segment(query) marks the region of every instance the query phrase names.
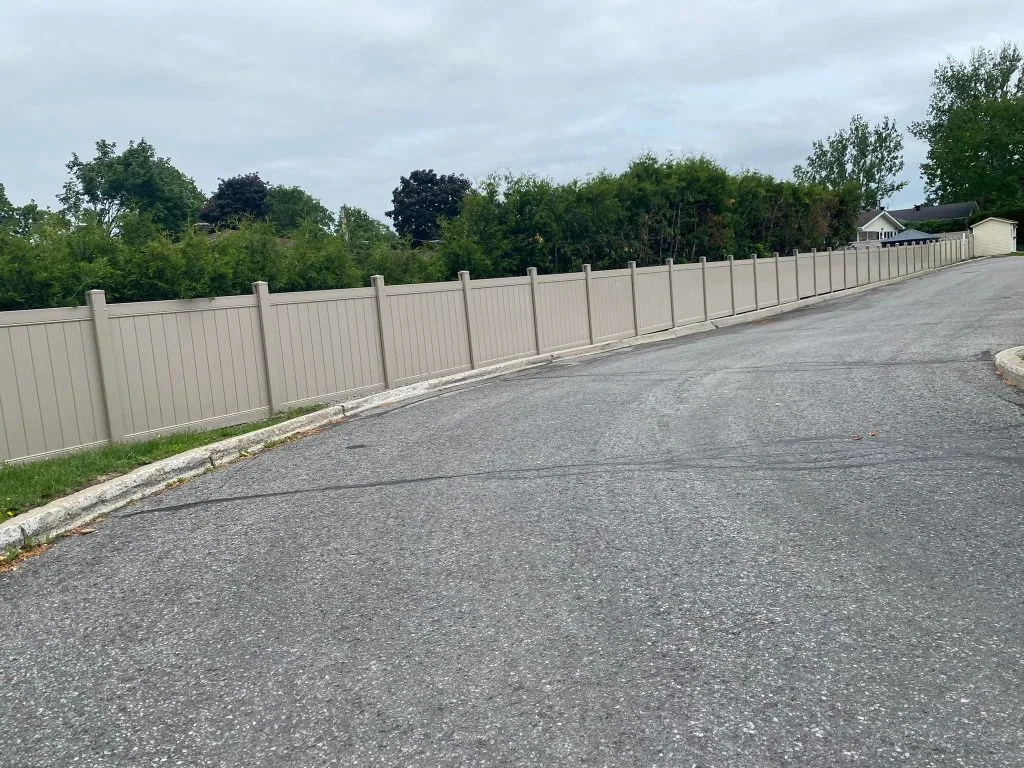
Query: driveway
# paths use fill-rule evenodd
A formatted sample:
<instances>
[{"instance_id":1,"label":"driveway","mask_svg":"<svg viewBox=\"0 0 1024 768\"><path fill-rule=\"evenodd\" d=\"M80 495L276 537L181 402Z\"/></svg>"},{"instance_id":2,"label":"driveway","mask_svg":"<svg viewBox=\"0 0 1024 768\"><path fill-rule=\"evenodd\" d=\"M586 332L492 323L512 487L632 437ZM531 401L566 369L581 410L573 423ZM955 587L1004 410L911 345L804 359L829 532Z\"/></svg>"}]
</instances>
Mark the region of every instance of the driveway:
<instances>
[{"instance_id":1,"label":"driveway","mask_svg":"<svg viewBox=\"0 0 1024 768\"><path fill-rule=\"evenodd\" d=\"M974 263L767 321L620 353L541 367L350 422L208 475L111 516L94 535L67 540L0 580L0 766L527 766L1024 765L1024 395L996 380L990 356L1024 341L1024 257Z\"/></svg>"}]
</instances>

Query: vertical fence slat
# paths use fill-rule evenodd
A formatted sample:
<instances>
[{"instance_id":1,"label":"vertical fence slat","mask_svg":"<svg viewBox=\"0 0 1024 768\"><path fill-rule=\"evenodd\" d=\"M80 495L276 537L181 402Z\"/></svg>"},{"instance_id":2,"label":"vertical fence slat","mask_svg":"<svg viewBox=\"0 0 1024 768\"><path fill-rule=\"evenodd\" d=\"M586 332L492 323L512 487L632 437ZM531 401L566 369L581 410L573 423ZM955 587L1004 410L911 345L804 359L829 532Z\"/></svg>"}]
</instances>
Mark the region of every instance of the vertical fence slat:
<instances>
[{"instance_id":1,"label":"vertical fence slat","mask_svg":"<svg viewBox=\"0 0 1024 768\"><path fill-rule=\"evenodd\" d=\"M121 410L112 343L110 322L103 290L89 290L87 294L87 301L91 311L96 346L103 400L108 429L110 442L118 442L123 440L125 434L121 414Z\"/></svg>"}]
</instances>

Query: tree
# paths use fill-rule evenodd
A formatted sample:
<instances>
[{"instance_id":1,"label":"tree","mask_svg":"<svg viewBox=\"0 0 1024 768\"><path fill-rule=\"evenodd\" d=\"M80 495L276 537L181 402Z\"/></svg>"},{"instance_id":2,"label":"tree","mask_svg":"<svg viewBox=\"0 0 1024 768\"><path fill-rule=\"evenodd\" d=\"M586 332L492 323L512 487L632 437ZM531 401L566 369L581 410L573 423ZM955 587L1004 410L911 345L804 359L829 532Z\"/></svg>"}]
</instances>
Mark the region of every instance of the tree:
<instances>
[{"instance_id":1,"label":"tree","mask_svg":"<svg viewBox=\"0 0 1024 768\"><path fill-rule=\"evenodd\" d=\"M393 209L385 213L393 220L395 229L401 237L410 237L414 247L439 237L441 219L454 219L458 213L461 200L471 188L471 183L464 177L452 174L439 176L432 170L415 170L407 177L402 177L399 186L393 190Z\"/></svg>"},{"instance_id":2,"label":"tree","mask_svg":"<svg viewBox=\"0 0 1024 768\"><path fill-rule=\"evenodd\" d=\"M884 200L907 186L907 182L896 182L904 167L902 134L893 120L886 116L881 123L872 126L860 115L853 115L848 129L839 131L822 141L815 141L805 166L797 165L792 173L796 182L820 184L836 191L849 182L855 182L861 190L860 206L864 209L877 208Z\"/></svg>"},{"instance_id":3,"label":"tree","mask_svg":"<svg viewBox=\"0 0 1024 768\"><path fill-rule=\"evenodd\" d=\"M325 231L329 231L334 225L334 218L331 212L319 201L297 186L271 186L268 191L266 198L267 217L278 234L282 236L291 235L298 231L303 223L309 222Z\"/></svg>"},{"instance_id":4,"label":"tree","mask_svg":"<svg viewBox=\"0 0 1024 768\"><path fill-rule=\"evenodd\" d=\"M242 218L249 217L262 220L267 218L269 187L260 177L257 172L219 180L219 187L202 208L200 212L200 220L215 225L229 224L233 226Z\"/></svg>"},{"instance_id":5,"label":"tree","mask_svg":"<svg viewBox=\"0 0 1024 768\"><path fill-rule=\"evenodd\" d=\"M119 215L130 212L147 215L167 232L180 233L196 215L204 197L195 182L173 166L168 158L158 157L154 147L144 139L131 143L118 155L116 143L101 140L96 143L96 157L85 162L75 153L66 166L70 176L58 198L64 214L72 221L80 223L86 219L95 219L109 234L117 231Z\"/></svg>"},{"instance_id":6,"label":"tree","mask_svg":"<svg viewBox=\"0 0 1024 768\"><path fill-rule=\"evenodd\" d=\"M929 144L926 162L921 165L928 201L941 203L975 199L985 209L1014 203L1024 197L1024 55L1015 44L1007 43L999 51L976 48L967 62L949 58L935 70L927 119L911 124L911 134Z\"/></svg>"}]
</instances>

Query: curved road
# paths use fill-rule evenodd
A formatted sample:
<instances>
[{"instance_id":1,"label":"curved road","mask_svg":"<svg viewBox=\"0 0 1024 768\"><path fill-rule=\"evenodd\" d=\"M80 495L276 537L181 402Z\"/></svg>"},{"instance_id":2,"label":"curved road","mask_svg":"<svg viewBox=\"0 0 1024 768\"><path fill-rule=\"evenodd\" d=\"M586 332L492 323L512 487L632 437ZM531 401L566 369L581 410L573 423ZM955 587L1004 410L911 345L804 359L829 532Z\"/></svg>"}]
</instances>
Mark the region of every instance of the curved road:
<instances>
[{"instance_id":1,"label":"curved road","mask_svg":"<svg viewBox=\"0 0 1024 768\"><path fill-rule=\"evenodd\" d=\"M544 366L348 423L217 472L113 515L91 536L67 540L0 580L0 766L527 766L1024 765L1024 395L996 380L991 353L1024 341L1024 257L978 262L755 324L620 353Z\"/></svg>"}]
</instances>

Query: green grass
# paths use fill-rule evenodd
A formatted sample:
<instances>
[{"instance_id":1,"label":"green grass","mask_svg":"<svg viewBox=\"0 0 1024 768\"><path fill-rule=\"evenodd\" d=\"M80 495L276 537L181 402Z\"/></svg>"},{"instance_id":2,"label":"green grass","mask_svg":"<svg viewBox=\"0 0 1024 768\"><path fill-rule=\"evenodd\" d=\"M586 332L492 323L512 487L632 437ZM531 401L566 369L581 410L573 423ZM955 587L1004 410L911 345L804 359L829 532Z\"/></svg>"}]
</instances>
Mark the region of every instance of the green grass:
<instances>
[{"instance_id":1,"label":"green grass","mask_svg":"<svg viewBox=\"0 0 1024 768\"><path fill-rule=\"evenodd\" d=\"M109 446L25 464L13 465L0 465L0 523L55 499L161 459L224 439L270 426L312 411L317 408L306 408L287 412L263 421L205 431L175 434L143 442Z\"/></svg>"}]
</instances>

